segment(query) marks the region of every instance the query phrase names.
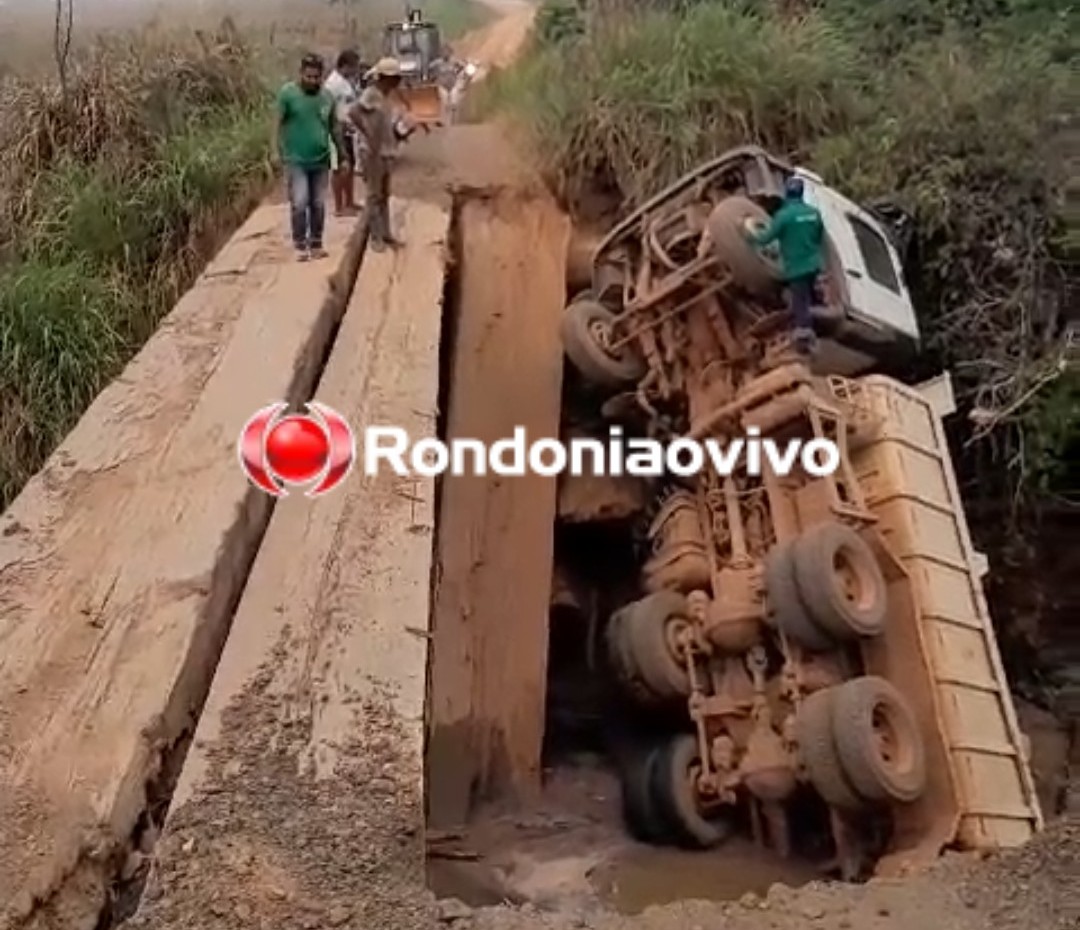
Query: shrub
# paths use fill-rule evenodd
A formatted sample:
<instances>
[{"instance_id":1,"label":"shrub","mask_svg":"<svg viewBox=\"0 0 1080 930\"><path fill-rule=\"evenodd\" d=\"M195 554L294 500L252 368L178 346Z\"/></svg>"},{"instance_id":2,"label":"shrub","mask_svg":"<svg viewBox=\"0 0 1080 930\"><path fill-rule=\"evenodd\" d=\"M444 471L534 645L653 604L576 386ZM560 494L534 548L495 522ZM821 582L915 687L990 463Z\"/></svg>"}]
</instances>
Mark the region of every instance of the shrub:
<instances>
[{"instance_id":1,"label":"shrub","mask_svg":"<svg viewBox=\"0 0 1080 930\"><path fill-rule=\"evenodd\" d=\"M55 86L10 81L0 92L0 241L6 261L0 265L0 504L6 504L40 465L90 402L142 344L183 288L189 285L214 237L205 235L225 222L268 181L266 95L250 50L225 35L214 42L143 44L130 42L102 44L72 74L66 99Z\"/></svg>"},{"instance_id":2,"label":"shrub","mask_svg":"<svg viewBox=\"0 0 1080 930\"><path fill-rule=\"evenodd\" d=\"M927 349L923 363L929 372L951 367L965 412L974 417L961 439L963 472L977 492L1030 502L1059 491L1063 474L1045 461L1080 435L1080 408L1043 397L1051 390L1073 398L1076 373L1060 364L1070 262L1063 211L1067 166L1063 131L1072 87L1070 66L1062 61L1059 4L954 0L942 4L896 0L879 4L825 0L810 14L786 15L775 5L707 1L673 13L652 9L594 18L585 42L538 48L492 91L492 104L507 110L529 131L554 188L570 205L595 187L614 189L629 208L701 161L751 141L793 160L808 163L839 188L860 199L889 195L915 214L918 226L912 281ZM1039 25L1030 35L1014 34L1022 15ZM907 34L912 15L923 25Z\"/></svg>"}]
</instances>

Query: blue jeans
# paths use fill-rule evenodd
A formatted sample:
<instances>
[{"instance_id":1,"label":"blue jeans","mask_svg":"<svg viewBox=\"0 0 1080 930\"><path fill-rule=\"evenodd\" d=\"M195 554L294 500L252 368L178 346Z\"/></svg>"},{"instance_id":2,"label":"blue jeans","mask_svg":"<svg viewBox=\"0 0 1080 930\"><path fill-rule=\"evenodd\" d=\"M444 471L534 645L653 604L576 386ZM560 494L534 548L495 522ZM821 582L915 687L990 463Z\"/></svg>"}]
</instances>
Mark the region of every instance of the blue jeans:
<instances>
[{"instance_id":1,"label":"blue jeans","mask_svg":"<svg viewBox=\"0 0 1080 930\"><path fill-rule=\"evenodd\" d=\"M789 303L795 328L810 330L814 329L811 309L815 298L816 273L811 275L796 278L788 281Z\"/></svg>"},{"instance_id":2,"label":"blue jeans","mask_svg":"<svg viewBox=\"0 0 1080 930\"><path fill-rule=\"evenodd\" d=\"M325 222L325 201L329 180L329 165L312 168L304 166L286 165L286 179L290 210L292 238L297 249L322 248Z\"/></svg>"}]
</instances>

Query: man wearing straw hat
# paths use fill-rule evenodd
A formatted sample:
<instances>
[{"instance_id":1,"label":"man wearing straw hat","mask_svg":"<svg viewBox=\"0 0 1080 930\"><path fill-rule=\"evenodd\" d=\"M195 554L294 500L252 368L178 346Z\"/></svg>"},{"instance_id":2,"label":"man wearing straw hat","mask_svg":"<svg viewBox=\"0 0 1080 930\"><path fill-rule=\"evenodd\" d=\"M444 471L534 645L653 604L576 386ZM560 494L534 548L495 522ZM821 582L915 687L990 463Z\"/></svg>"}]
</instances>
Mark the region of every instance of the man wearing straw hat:
<instances>
[{"instance_id":1,"label":"man wearing straw hat","mask_svg":"<svg viewBox=\"0 0 1080 930\"><path fill-rule=\"evenodd\" d=\"M369 82L351 111L351 118L361 134L363 171L366 188L366 216L369 234L369 246L376 252L400 244L392 237L389 224L390 171L397 143L411 134L413 127L405 120L399 119L392 98L401 81L400 63L395 58L382 58L368 73Z\"/></svg>"}]
</instances>

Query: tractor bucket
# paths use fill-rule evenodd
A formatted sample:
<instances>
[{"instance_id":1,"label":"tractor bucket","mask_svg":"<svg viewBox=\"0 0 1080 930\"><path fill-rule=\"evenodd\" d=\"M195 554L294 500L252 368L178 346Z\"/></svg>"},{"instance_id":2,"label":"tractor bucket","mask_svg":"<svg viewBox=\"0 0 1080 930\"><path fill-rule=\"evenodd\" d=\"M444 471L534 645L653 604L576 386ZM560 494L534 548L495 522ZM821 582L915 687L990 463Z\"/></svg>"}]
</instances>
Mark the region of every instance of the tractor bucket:
<instances>
[{"instance_id":1,"label":"tractor bucket","mask_svg":"<svg viewBox=\"0 0 1080 930\"><path fill-rule=\"evenodd\" d=\"M419 123L424 124L432 124L442 122L442 102L438 85L434 84L423 84L400 88L400 93L411 117Z\"/></svg>"}]
</instances>

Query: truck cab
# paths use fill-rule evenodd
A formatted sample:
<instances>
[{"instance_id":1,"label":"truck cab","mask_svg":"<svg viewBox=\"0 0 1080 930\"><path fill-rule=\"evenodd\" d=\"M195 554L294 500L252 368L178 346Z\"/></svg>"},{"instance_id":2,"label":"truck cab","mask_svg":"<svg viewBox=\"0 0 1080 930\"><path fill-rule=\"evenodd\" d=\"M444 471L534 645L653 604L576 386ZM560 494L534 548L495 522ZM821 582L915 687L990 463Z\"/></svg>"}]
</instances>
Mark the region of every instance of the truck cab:
<instances>
[{"instance_id":1,"label":"truck cab","mask_svg":"<svg viewBox=\"0 0 1080 930\"><path fill-rule=\"evenodd\" d=\"M413 11L406 21L388 24L384 29L384 54L397 59L401 65L403 81L406 85L417 82L428 82L431 78L431 63L439 58L441 51L441 40L438 28L434 23L421 21Z\"/></svg>"},{"instance_id":2,"label":"truck cab","mask_svg":"<svg viewBox=\"0 0 1080 930\"><path fill-rule=\"evenodd\" d=\"M915 309L904 279L901 258L884 225L868 211L825 184L821 177L799 167L792 172L804 181L805 200L821 212L826 230L829 259L827 288L832 291L825 305L818 308L820 328L825 334L822 366L838 374L851 375L888 364L892 359L910 355L917 349L920 337Z\"/></svg>"},{"instance_id":3,"label":"truck cab","mask_svg":"<svg viewBox=\"0 0 1080 930\"><path fill-rule=\"evenodd\" d=\"M638 207L605 236L592 253L589 288L568 307L562 332L569 356L591 382L626 388L646 377L649 390L659 387L664 394L669 378L658 358L677 356L685 350L684 325L704 339L695 351L714 358L717 350L712 341L694 319L704 311L712 321L725 314L730 335L746 352L770 352L788 314L776 248L760 250L749 242L747 234L764 225L783 202L785 181L792 176L803 178L807 201L820 209L825 224L827 261L814 311L820 345L811 365L815 373L853 377L871 370L895 371L918 350L919 330L891 220L853 202L810 171L790 165L758 147L745 145L697 167Z\"/></svg>"}]
</instances>

